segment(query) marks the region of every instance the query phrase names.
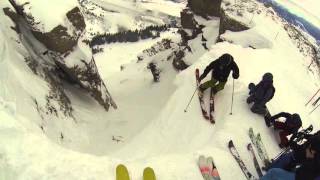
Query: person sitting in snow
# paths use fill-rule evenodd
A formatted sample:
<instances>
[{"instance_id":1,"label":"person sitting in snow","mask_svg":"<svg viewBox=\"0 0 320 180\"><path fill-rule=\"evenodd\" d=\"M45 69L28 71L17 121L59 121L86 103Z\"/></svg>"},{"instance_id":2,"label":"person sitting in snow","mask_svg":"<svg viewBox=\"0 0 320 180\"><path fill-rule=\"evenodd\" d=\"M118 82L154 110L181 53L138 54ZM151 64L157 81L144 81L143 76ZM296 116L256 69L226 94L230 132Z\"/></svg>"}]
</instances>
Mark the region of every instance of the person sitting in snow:
<instances>
[{"instance_id":1,"label":"person sitting in snow","mask_svg":"<svg viewBox=\"0 0 320 180\"><path fill-rule=\"evenodd\" d=\"M275 180L273 179L282 180L319 180L320 176L320 134L319 132L306 138L306 140L301 146L297 142L293 142L290 146L290 150L285 153L283 153L280 157L273 161L269 167L267 173L259 180Z\"/></svg>"},{"instance_id":2,"label":"person sitting in snow","mask_svg":"<svg viewBox=\"0 0 320 180\"><path fill-rule=\"evenodd\" d=\"M301 126L302 126L302 122L300 117L299 114L293 113L295 114L291 114L286 112L281 112L269 118L267 117L265 118L267 126L270 127L272 124L275 130L280 130L279 134L280 140L281 141L279 145L282 148L287 147L289 142L287 136L297 133ZM280 121L276 119L280 118L282 118L280 117L285 118L285 121Z\"/></svg>"},{"instance_id":3,"label":"person sitting in snow","mask_svg":"<svg viewBox=\"0 0 320 180\"><path fill-rule=\"evenodd\" d=\"M232 56L231 55L226 53L221 56L217 59L210 63L205 69L202 75L201 75L199 79L200 81L204 79L210 71L212 71L212 75L211 80L209 80L200 85L199 88L200 92L204 93L203 92L210 87L213 88L213 93L215 94L219 91L223 89L226 83L231 70L233 71L232 77L235 79L239 79L239 69Z\"/></svg>"},{"instance_id":4,"label":"person sitting in snow","mask_svg":"<svg viewBox=\"0 0 320 180\"><path fill-rule=\"evenodd\" d=\"M254 83L250 83L248 89L249 87L249 96L247 99L247 103L249 104L254 103L251 108L251 112L259 114L266 116L264 117L269 117L271 116L266 106L266 103L270 101L273 97L275 92L275 89L273 85L273 75L270 73L265 73L263 76L261 81L256 85Z\"/></svg>"}]
</instances>

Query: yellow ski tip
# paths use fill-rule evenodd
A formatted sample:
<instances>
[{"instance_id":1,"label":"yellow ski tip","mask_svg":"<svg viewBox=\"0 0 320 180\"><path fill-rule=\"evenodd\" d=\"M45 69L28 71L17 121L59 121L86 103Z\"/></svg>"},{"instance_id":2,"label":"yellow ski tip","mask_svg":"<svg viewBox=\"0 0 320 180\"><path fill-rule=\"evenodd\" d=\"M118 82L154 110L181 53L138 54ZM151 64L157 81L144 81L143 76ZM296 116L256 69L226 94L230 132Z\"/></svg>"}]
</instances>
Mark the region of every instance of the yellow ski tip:
<instances>
[{"instance_id":1,"label":"yellow ski tip","mask_svg":"<svg viewBox=\"0 0 320 180\"><path fill-rule=\"evenodd\" d=\"M144 169L143 176L143 180L156 180L155 174L153 169L149 167L148 167Z\"/></svg>"},{"instance_id":2,"label":"yellow ski tip","mask_svg":"<svg viewBox=\"0 0 320 180\"><path fill-rule=\"evenodd\" d=\"M116 180L130 180L128 171L126 167L122 164L119 164L116 169Z\"/></svg>"}]
</instances>

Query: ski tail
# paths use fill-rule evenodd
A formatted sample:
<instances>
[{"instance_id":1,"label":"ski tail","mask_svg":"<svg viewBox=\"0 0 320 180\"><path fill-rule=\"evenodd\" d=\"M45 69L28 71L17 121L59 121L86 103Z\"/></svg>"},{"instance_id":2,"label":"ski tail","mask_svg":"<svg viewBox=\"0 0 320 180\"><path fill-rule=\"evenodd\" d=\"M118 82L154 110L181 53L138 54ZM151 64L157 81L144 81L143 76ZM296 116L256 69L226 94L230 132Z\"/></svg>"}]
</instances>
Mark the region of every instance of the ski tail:
<instances>
[{"instance_id":1,"label":"ski tail","mask_svg":"<svg viewBox=\"0 0 320 180\"><path fill-rule=\"evenodd\" d=\"M211 171L209 164L208 165L208 161L202 154L199 158L198 163L199 168L202 175L204 179L205 180L210 180L210 169Z\"/></svg>"},{"instance_id":2,"label":"ski tail","mask_svg":"<svg viewBox=\"0 0 320 180\"><path fill-rule=\"evenodd\" d=\"M220 180L220 176L214 162L212 157L211 156L206 158L202 155L199 158L198 163L200 171L204 179L205 180Z\"/></svg>"},{"instance_id":3,"label":"ski tail","mask_svg":"<svg viewBox=\"0 0 320 180\"><path fill-rule=\"evenodd\" d=\"M211 174L212 180L220 180L221 179L218 171L216 166L215 165L214 161L212 159L212 169Z\"/></svg>"}]
</instances>

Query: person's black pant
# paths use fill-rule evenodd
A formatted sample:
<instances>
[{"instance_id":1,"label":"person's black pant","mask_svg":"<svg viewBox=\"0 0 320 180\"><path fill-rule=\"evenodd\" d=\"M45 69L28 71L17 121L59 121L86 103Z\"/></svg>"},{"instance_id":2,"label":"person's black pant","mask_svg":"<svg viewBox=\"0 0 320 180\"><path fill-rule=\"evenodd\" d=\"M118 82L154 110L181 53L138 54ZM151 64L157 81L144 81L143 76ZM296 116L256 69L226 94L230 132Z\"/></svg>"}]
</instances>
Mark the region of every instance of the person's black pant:
<instances>
[{"instance_id":1,"label":"person's black pant","mask_svg":"<svg viewBox=\"0 0 320 180\"><path fill-rule=\"evenodd\" d=\"M254 113L264 115L268 114L268 111L266 106L265 103L260 102L256 102L254 98L254 95L252 95L247 98L247 103L250 104L253 102L254 103L251 108L251 111Z\"/></svg>"}]
</instances>

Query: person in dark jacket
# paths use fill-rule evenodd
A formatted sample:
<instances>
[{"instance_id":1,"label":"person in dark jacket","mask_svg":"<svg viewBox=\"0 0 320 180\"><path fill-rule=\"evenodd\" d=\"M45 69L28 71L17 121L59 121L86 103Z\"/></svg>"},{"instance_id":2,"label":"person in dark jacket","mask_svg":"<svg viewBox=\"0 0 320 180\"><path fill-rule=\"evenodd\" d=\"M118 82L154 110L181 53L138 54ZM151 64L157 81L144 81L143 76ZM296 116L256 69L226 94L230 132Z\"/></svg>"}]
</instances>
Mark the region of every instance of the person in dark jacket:
<instances>
[{"instance_id":1,"label":"person in dark jacket","mask_svg":"<svg viewBox=\"0 0 320 180\"><path fill-rule=\"evenodd\" d=\"M274 95L275 91L275 89L273 85L273 75L270 73L265 73L263 76L261 81L256 85L254 83L250 83L249 86L249 96L247 99L247 103L249 104L254 103L251 108L251 111L254 113L260 114L265 116L270 117L269 111L268 110L266 106L266 103L272 99Z\"/></svg>"},{"instance_id":2,"label":"person in dark jacket","mask_svg":"<svg viewBox=\"0 0 320 180\"><path fill-rule=\"evenodd\" d=\"M282 148L286 147L289 145L289 141L287 137L288 136L297 133L301 126L302 126L302 122L300 117L299 114L293 113L295 114L291 114L286 112L281 112L269 118L267 117L265 118L267 126L270 127L272 124L275 130L280 130L279 134L280 140L281 141L279 145ZM285 120L283 121L279 121L278 118L285 118Z\"/></svg>"},{"instance_id":3,"label":"person in dark jacket","mask_svg":"<svg viewBox=\"0 0 320 180\"><path fill-rule=\"evenodd\" d=\"M159 82L160 75L160 71L157 67L155 63L152 62L148 64L147 68L150 69L151 72L153 76L154 80L154 82Z\"/></svg>"},{"instance_id":4,"label":"person in dark jacket","mask_svg":"<svg viewBox=\"0 0 320 180\"><path fill-rule=\"evenodd\" d=\"M209 87L213 88L213 90L214 94L223 89L226 83L228 78L231 71L233 71L232 75L234 79L238 79L239 77L239 69L232 56L231 55L226 53L214 61L209 64L205 69L203 73L200 77L200 81L204 79L210 71L212 71L212 75L211 80L207 81L199 86L199 90L202 92L209 88Z\"/></svg>"},{"instance_id":5,"label":"person in dark jacket","mask_svg":"<svg viewBox=\"0 0 320 180\"><path fill-rule=\"evenodd\" d=\"M320 134L316 132L316 134L308 138L304 144L300 145L293 143L290 151L282 155L270 165L269 169L266 175L261 178L261 180L275 180L273 179L282 180L314 180L320 176Z\"/></svg>"}]
</instances>

